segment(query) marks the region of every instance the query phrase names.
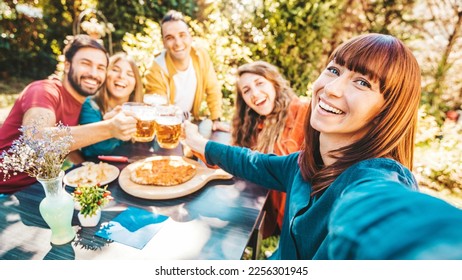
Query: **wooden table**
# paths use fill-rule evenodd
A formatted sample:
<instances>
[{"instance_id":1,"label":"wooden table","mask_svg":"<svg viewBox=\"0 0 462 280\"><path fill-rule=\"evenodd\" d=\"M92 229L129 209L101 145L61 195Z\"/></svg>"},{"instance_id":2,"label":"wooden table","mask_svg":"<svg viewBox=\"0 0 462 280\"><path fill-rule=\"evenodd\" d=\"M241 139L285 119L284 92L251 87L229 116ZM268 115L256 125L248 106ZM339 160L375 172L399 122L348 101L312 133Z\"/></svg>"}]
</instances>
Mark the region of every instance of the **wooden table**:
<instances>
[{"instance_id":1,"label":"wooden table","mask_svg":"<svg viewBox=\"0 0 462 280\"><path fill-rule=\"evenodd\" d=\"M259 186L237 178L227 180L217 180L209 182L201 190L183 197L167 200L150 200L133 197L122 190L115 179L108 187L115 199L103 209L101 223L109 222L128 207L137 207L153 212L169 216L170 218L156 235L141 250L116 242L105 240L94 235L98 228L79 228L76 209L72 223L78 230L76 239L68 244L58 246L50 244L51 231L41 217L38 209L45 192L38 182L24 190L8 196L0 196L0 259L17 259L21 260L36 259L183 259L215 260L224 259L241 259L244 250L262 217L261 212L268 191ZM164 155L182 153L181 147L174 150L163 150L153 143L138 143L127 145L117 151L117 154L137 158L159 154ZM128 164L111 163L122 169ZM66 187L67 192L72 192L74 188ZM215 139L221 136L215 134Z\"/></svg>"}]
</instances>

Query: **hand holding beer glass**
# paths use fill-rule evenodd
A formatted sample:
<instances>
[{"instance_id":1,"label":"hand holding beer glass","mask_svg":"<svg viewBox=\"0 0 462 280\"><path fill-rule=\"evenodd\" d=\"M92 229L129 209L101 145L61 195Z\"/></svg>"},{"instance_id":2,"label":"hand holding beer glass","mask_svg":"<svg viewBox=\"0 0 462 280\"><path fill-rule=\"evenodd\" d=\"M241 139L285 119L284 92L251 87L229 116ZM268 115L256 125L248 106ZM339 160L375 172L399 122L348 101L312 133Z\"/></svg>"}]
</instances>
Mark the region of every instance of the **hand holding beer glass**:
<instances>
[{"instance_id":1,"label":"hand holding beer glass","mask_svg":"<svg viewBox=\"0 0 462 280\"><path fill-rule=\"evenodd\" d=\"M155 135L155 127L156 109L152 106L146 104L135 102L127 102L122 105L122 110L134 112L137 120L137 124L136 126L137 130L133 138L134 141L143 142L149 142L153 140Z\"/></svg>"},{"instance_id":2,"label":"hand holding beer glass","mask_svg":"<svg viewBox=\"0 0 462 280\"><path fill-rule=\"evenodd\" d=\"M183 116L183 112L178 106L172 105L162 105L160 106L156 106L156 138L158 143L161 148L170 149L176 148L178 146L182 129Z\"/></svg>"}]
</instances>

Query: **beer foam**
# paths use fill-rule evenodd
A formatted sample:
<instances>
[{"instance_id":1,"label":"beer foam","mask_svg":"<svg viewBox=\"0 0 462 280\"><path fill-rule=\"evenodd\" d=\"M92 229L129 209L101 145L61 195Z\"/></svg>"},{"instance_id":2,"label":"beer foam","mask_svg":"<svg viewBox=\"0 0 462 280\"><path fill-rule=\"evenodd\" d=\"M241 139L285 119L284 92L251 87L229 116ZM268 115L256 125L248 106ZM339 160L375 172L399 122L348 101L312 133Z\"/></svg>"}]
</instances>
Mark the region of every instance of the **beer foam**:
<instances>
[{"instance_id":1,"label":"beer foam","mask_svg":"<svg viewBox=\"0 0 462 280\"><path fill-rule=\"evenodd\" d=\"M151 121L155 120L156 117L155 112L153 109L154 108L143 108L143 109L137 112L136 114L137 118L143 121Z\"/></svg>"},{"instance_id":2,"label":"beer foam","mask_svg":"<svg viewBox=\"0 0 462 280\"><path fill-rule=\"evenodd\" d=\"M181 118L177 117L167 116L159 116L156 118L156 122L160 125L178 125L182 123L182 122Z\"/></svg>"},{"instance_id":3,"label":"beer foam","mask_svg":"<svg viewBox=\"0 0 462 280\"><path fill-rule=\"evenodd\" d=\"M157 94L145 94L144 97L144 103L152 105L163 105L167 104L167 100L166 96L161 95Z\"/></svg>"}]
</instances>

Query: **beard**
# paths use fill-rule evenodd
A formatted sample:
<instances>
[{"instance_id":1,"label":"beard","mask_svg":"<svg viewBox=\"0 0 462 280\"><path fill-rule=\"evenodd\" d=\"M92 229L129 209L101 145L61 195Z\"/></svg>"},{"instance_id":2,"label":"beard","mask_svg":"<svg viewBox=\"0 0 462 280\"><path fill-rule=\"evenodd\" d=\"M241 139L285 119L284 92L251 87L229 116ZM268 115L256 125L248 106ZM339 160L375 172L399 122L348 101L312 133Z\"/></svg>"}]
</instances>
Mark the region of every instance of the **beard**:
<instances>
[{"instance_id":1,"label":"beard","mask_svg":"<svg viewBox=\"0 0 462 280\"><path fill-rule=\"evenodd\" d=\"M99 90L102 87L103 83L101 80L96 77L90 75L82 76L81 75L80 79L87 78L92 78L98 82L99 86L94 90L88 90L82 87L81 82L80 84L79 79L77 76L74 72L72 65L70 66L69 72L67 76L68 81L73 88L82 96L86 97L95 95Z\"/></svg>"}]
</instances>

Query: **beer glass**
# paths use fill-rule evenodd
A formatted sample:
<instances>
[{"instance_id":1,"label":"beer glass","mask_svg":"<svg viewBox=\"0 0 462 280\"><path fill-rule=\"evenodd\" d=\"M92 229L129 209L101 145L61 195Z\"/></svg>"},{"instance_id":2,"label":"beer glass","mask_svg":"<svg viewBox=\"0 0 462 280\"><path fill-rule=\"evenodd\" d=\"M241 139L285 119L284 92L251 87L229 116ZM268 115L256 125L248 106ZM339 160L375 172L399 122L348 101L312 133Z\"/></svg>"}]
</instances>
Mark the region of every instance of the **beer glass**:
<instances>
[{"instance_id":1,"label":"beer glass","mask_svg":"<svg viewBox=\"0 0 462 280\"><path fill-rule=\"evenodd\" d=\"M165 105L161 106L156 106L156 138L158 143L161 148L170 149L176 148L179 144L181 132L181 127L183 120L183 113L181 109L177 106L173 105Z\"/></svg>"},{"instance_id":2,"label":"beer glass","mask_svg":"<svg viewBox=\"0 0 462 280\"><path fill-rule=\"evenodd\" d=\"M135 113L137 120L136 128L137 128L135 135L133 136L133 140L139 142L149 142L153 140L155 135L155 128L156 124L155 121L156 116L156 112L154 107L143 103L133 102L127 102L122 105L122 109L126 111L130 111Z\"/></svg>"}]
</instances>

